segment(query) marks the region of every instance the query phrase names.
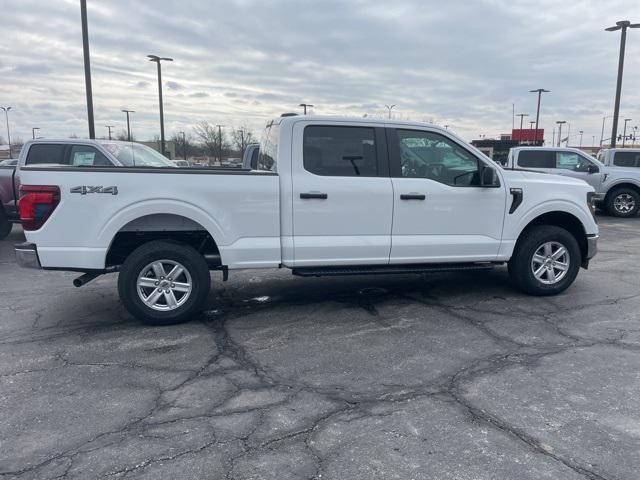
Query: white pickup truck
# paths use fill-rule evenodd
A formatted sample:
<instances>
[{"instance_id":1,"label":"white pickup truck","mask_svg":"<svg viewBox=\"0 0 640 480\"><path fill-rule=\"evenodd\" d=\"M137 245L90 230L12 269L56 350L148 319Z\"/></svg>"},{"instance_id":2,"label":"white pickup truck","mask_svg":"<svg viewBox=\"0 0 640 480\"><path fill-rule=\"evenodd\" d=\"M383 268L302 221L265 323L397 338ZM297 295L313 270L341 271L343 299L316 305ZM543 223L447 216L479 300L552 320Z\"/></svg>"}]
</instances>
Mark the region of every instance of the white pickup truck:
<instances>
[{"instance_id":1,"label":"white pickup truck","mask_svg":"<svg viewBox=\"0 0 640 480\"><path fill-rule=\"evenodd\" d=\"M125 142L68 140L60 145L43 140L29 141L22 150L18 170L22 186L19 209L27 240L14 248L22 266L84 272L74 283L78 286L105 272L119 271L118 290L125 307L137 318L156 325L185 321L201 309L210 288L210 270L222 270L225 281L229 270L285 267L302 276L449 271L489 268L507 262L512 279L525 292L536 295L557 294L568 287L596 253L598 230L590 204L593 189L580 180L502 168L450 132L436 126L398 121L291 116L270 121L260 143L257 169L181 169L119 162L116 157L131 146Z\"/></svg>"},{"instance_id":2,"label":"white pickup truck","mask_svg":"<svg viewBox=\"0 0 640 480\"><path fill-rule=\"evenodd\" d=\"M598 160L594 159L581 150L575 148L551 147L525 147L513 147L509 153L506 168L516 168L527 169L581 179L593 186L596 192L594 199L595 205L606 209L609 214L619 217L634 217L640 208L640 150L624 149L609 149L601 150L598 155Z\"/></svg>"}]
</instances>

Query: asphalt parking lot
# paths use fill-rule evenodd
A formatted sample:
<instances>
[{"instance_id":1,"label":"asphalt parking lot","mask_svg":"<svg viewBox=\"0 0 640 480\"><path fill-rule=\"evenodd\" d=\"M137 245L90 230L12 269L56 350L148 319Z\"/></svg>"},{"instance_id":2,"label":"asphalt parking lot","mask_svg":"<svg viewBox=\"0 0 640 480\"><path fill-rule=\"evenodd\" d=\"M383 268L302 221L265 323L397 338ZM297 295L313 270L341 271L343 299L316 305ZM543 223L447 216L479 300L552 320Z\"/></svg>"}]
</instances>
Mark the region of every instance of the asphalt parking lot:
<instances>
[{"instance_id":1,"label":"asphalt parking lot","mask_svg":"<svg viewBox=\"0 0 640 480\"><path fill-rule=\"evenodd\" d=\"M582 270L572 289L555 298L526 297L511 288L505 269L482 273L306 279L293 277L287 271L238 273L224 285L216 272L208 311L198 320L177 327L147 328L130 317L118 303L115 276L105 276L78 290L72 286L74 274L22 270L14 263L12 245L23 238L18 228L0 246L0 478L41 479L68 478L391 479L634 479L640 471L640 357L640 218L624 220L601 216L600 252L587 272Z\"/></svg>"}]
</instances>

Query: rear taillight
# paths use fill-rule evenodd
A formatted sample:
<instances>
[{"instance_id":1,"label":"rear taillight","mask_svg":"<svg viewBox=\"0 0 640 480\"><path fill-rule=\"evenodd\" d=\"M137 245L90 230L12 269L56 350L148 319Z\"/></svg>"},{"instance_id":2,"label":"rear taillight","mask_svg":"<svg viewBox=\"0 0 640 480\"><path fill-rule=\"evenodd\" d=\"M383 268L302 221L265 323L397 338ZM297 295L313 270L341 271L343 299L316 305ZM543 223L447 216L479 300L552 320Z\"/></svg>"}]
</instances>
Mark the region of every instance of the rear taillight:
<instances>
[{"instance_id":1,"label":"rear taillight","mask_svg":"<svg viewBox=\"0 0 640 480\"><path fill-rule=\"evenodd\" d=\"M47 220L60 202L60 190L58 186L26 185L20 185L19 209L21 222L24 230L30 231L39 229Z\"/></svg>"}]
</instances>

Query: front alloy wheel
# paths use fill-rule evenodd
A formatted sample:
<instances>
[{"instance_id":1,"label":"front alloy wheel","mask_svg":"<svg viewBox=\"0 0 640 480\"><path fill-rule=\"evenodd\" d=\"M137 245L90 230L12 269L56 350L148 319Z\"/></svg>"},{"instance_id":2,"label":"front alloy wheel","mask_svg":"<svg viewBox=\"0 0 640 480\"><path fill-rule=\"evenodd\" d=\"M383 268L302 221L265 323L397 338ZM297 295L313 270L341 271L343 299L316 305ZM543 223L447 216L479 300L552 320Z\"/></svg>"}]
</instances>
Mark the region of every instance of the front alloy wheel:
<instances>
[{"instance_id":1,"label":"front alloy wheel","mask_svg":"<svg viewBox=\"0 0 640 480\"><path fill-rule=\"evenodd\" d=\"M509 272L512 279L519 288L530 295L554 295L563 291L571 285L577 276L581 261L581 250L576 238L568 231L563 228L553 225L535 225L528 228L522 233L511 258L508 263Z\"/></svg>"},{"instance_id":2,"label":"front alloy wheel","mask_svg":"<svg viewBox=\"0 0 640 480\"><path fill-rule=\"evenodd\" d=\"M630 188L622 187L610 192L605 201L608 213L617 217L632 217L636 215L640 206L640 195L637 190Z\"/></svg>"},{"instance_id":3,"label":"front alloy wheel","mask_svg":"<svg viewBox=\"0 0 640 480\"><path fill-rule=\"evenodd\" d=\"M615 211L621 215L625 216L635 209L635 200L633 196L627 193L622 193L614 197L613 203Z\"/></svg>"},{"instance_id":4,"label":"front alloy wheel","mask_svg":"<svg viewBox=\"0 0 640 480\"><path fill-rule=\"evenodd\" d=\"M542 283L546 285L552 285L561 281L568 274L570 263L570 257L566 247L558 241L549 241L539 246L534 253L531 263L531 269L535 277Z\"/></svg>"}]
</instances>

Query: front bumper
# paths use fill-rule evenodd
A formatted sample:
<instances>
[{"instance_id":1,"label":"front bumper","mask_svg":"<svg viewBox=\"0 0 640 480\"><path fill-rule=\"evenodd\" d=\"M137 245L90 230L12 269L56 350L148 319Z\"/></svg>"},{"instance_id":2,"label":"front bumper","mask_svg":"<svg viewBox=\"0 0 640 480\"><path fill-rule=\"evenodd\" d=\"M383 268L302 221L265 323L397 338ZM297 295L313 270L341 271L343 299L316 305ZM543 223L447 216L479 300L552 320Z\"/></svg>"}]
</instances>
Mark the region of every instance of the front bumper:
<instances>
[{"instance_id":1,"label":"front bumper","mask_svg":"<svg viewBox=\"0 0 640 480\"><path fill-rule=\"evenodd\" d=\"M36 245L31 243L26 242L24 243L14 245L14 250L17 262L21 267L25 268L29 268L38 269L42 268L38 257Z\"/></svg>"}]
</instances>

